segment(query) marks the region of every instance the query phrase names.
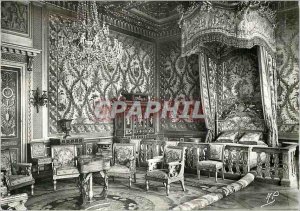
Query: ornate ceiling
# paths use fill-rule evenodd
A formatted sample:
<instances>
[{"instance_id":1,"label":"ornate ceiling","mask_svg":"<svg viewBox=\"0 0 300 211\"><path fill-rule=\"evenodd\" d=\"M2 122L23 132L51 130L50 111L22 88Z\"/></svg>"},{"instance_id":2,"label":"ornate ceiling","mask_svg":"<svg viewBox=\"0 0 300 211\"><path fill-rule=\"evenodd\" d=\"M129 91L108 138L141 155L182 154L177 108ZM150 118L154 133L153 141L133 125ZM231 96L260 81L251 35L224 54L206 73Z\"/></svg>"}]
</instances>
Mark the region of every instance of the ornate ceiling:
<instances>
[{"instance_id":1,"label":"ornate ceiling","mask_svg":"<svg viewBox=\"0 0 300 211\"><path fill-rule=\"evenodd\" d=\"M96 1L99 7L99 11L102 19L103 19L111 25L125 29L151 38L156 38L163 37L171 35L179 34L180 32L179 25L178 27L179 14L176 9L178 5L183 2L177 1ZM61 7L70 10L75 11L77 2L59 1L48 1L47 3Z\"/></svg>"},{"instance_id":2,"label":"ornate ceiling","mask_svg":"<svg viewBox=\"0 0 300 211\"><path fill-rule=\"evenodd\" d=\"M185 11L204 2L202 1L145 1L97 1L99 8L100 19L102 19L110 25L151 38L161 38L180 34L180 29L178 23L179 19L181 16L177 9L181 8ZM71 11L76 11L77 5L77 1L45 1L49 4L55 5ZM213 1L214 4L227 7L236 6L239 10L239 7L249 3L241 1L219 1L217 2ZM276 8L277 4L273 3L268 3L271 7ZM205 2L212 5L212 2Z\"/></svg>"}]
</instances>

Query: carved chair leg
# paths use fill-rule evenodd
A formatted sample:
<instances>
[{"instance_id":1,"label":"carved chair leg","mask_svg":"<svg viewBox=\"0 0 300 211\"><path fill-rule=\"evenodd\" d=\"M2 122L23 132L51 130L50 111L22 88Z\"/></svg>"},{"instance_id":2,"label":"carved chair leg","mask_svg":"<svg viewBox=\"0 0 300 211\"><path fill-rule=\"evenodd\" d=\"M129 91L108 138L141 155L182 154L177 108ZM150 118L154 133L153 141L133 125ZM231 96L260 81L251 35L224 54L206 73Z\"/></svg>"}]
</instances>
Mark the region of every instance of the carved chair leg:
<instances>
[{"instance_id":1,"label":"carved chair leg","mask_svg":"<svg viewBox=\"0 0 300 211\"><path fill-rule=\"evenodd\" d=\"M170 185L171 184L167 183L166 188L166 193L168 197L169 195Z\"/></svg>"},{"instance_id":2,"label":"carved chair leg","mask_svg":"<svg viewBox=\"0 0 300 211\"><path fill-rule=\"evenodd\" d=\"M224 181L224 168L222 168L222 178Z\"/></svg>"},{"instance_id":3,"label":"carved chair leg","mask_svg":"<svg viewBox=\"0 0 300 211\"><path fill-rule=\"evenodd\" d=\"M38 166L37 164L37 172L39 175L40 168L39 164Z\"/></svg>"},{"instance_id":4,"label":"carved chair leg","mask_svg":"<svg viewBox=\"0 0 300 211\"><path fill-rule=\"evenodd\" d=\"M132 180L131 175L129 178L129 188L131 188Z\"/></svg>"},{"instance_id":5,"label":"carved chair leg","mask_svg":"<svg viewBox=\"0 0 300 211\"><path fill-rule=\"evenodd\" d=\"M31 187L31 195L34 195L34 184L32 184Z\"/></svg>"},{"instance_id":6,"label":"carved chair leg","mask_svg":"<svg viewBox=\"0 0 300 211\"><path fill-rule=\"evenodd\" d=\"M166 183L164 181L163 183L164 187L166 187Z\"/></svg>"},{"instance_id":7,"label":"carved chair leg","mask_svg":"<svg viewBox=\"0 0 300 211\"><path fill-rule=\"evenodd\" d=\"M200 181L200 169L197 169L198 180L199 179Z\"/></svg>"},{"instance_id":8,"label":"carved chair leg","mask_svg":"<svg viewBox=\"0 0 300 211\"><path fill-rule=\"evenodd\" d=\"M182 179L181 181L180 179L182 189L183 189L184 192L185 190L184 179Z\"/></svg>"},{"instance_id":9,"label":"carved chair leg","mask_svg":"<svg viewBox=\"0 0 300 211\"><path fill-rule=\"evenodd\" d=\"M216 168L215 175L215 182L217 182L217 176L218 170Z\"/></svg>"},{"instance_id":10,"label":"carved chair leg","mask_svg":"<svg viewBox=\"0 0 300 211\"><path fill-rule=\"evenodd\" d=\"M148 192L149 188L149 182L150 181L146 180L146 189Z\"/></svg>"},{"instance_id":11,"label":"carved chair leg","mask_svg":"<svg viewBox=\"0 0 300 211\"><path fill-rule=\"evenodd\" d=\"M134 173L134 183L136 183L136 173Z\"/></svg>"},{"instance_id":12,"label":"carved chair leg","mask_svg":"<svg viewBox=\"0 0 300 211\"><path fill-rule=\"evenodd\" d=\"M55 192L56 190L56 185L57 181L55 180L53 180L54 190Z\"/></svg>"}]
</instances>

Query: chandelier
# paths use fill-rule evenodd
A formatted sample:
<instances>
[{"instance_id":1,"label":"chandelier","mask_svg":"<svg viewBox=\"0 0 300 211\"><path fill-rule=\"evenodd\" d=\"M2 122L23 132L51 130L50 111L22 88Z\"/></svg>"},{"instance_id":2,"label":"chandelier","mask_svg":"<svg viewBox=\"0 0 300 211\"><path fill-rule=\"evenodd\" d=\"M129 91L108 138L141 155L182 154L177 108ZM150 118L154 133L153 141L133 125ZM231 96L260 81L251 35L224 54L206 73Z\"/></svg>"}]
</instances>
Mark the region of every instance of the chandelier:
<instances>
[{"instance_id":1,"label":"chandelier","mask_svg":"<svg viewBox=\"0 0 300 211\"><path fill-rule=\"evenodd\" d=\"M99 16L97 6L95 1L79 1L77 9L77 20L74 24L74 28L78 33L78 46L80 50L85 53L89 57L97 57L99 61L109 61L109 65L115 68L121 59L123 51L122 43L115 38L110 37L109 27L103 20L102 24L99 20Z\"/></svg>"}]
</instances>

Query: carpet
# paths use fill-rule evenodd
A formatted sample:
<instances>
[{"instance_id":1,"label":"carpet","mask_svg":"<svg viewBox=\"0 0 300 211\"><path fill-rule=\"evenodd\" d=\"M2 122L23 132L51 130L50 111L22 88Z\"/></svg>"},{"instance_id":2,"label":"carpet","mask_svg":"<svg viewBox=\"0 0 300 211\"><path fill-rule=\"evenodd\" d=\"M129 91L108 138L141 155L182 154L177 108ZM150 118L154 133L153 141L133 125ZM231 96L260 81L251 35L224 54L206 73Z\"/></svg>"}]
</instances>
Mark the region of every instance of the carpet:
<instances>
[{"instance_id":1,"label":"carpet","mask_svg":"<svg viewBox=\"0 0 300 211\"><path fill-rule=\"evenodd\" d=\"M166 196L165 187L160 183L150 181L149 187L150 187L149 191L145 191L145 182L142 176L138 174L137 183L133 183L130 190L128 186L128 180L121 178L116 178L114 182L110 180L107 201L111 203L109 207L101 208L101 210L169 210L181 204L192 200L211 192L219 187L225 186L227 184L218 184L214 183L208 184L199 183L196 179L188 179L185 183L187 191L183 192L179 183L172 183L169 196ZM35 188L35 196L30 196L25 206L30 210L80 210L80 205L78 204L79 196L79 192L73 179L69 179L67 180L58 180L57 187L57 191L53 191L52 181L45 181L36 183ZM102 185L100 185L99 181L94 183L93 190L96 197L102 192Z\"/></svg>"}]
</instances>

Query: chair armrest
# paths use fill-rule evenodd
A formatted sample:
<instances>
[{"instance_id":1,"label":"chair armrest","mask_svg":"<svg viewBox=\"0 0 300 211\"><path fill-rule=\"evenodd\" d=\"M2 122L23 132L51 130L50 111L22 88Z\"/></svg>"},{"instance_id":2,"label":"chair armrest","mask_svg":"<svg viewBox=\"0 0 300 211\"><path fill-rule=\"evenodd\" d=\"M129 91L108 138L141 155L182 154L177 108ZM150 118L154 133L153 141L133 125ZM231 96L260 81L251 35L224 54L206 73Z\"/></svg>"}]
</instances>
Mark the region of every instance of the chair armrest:
<instances>
[{"instance_id":1,"label":"chair armrest","mask_svg":"<svg viewBox=\"0 0 300 211\"><path fill-rule=\"evenodd\" d=\"M166 164L169 166L180 165L182 163L179 161L173 161L175 162L170 162Z\"/></svg>"},{"instance_id":2,"label":"chair armrest","mask_svg":"<svg viewBox=\"0 0 300 211\"><path fill-rule=\"evenodd\" d=\"M23 167L32 167L32 163L15 163L12 165Z\"/></svg>"},{"instance_id":3,"label":"chair armrest","mask_svg":"<svg viewBox=\"0 0 300 211\"><path fill-rule=\"evenodd\" d=\"M133 156L129 158L129 167L131 171L135 171L136 166L135 163L135 157Z\"/></svg>"},{"instance_id":4,"label":"chair armrest","mask_svg":"<svg viewBox=\"0 0 300 211\"><path fill-rule=\"evenodd\" d=\"M163 156L154 156L153 159L163 159Z\"/></svg>"},{"instance_id":5,"label":"chair armrest","mask_svg":"<svg viewBox=\"0 0 300 211\"><path fill-rule=\"evenodd\" d=\"M155 158L147 160L148 165L147 170L147 171L151 171L157 168L157 164L163 162L163 157L158 157L156 158Z\"/></svg>"},{"instance_id":6,"label":"chair armrest","mask_svg":"<svg viewBox=\"0 0 300 211\"><path fill-rule=\"evenodd\" d=\"M12 166L16 171L18 175L19 174L32 175L31 168L32 168L32 164L30 163L13 163Z\"/></svg>"}]
</instances>

